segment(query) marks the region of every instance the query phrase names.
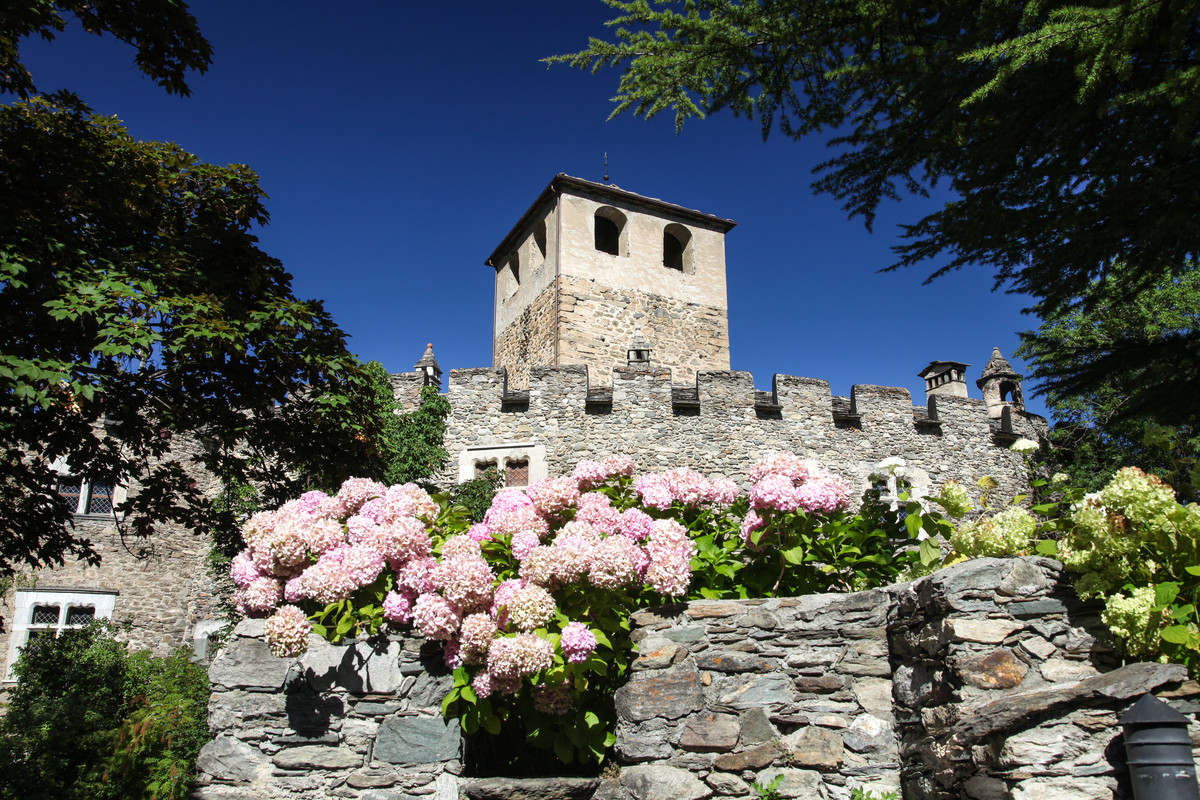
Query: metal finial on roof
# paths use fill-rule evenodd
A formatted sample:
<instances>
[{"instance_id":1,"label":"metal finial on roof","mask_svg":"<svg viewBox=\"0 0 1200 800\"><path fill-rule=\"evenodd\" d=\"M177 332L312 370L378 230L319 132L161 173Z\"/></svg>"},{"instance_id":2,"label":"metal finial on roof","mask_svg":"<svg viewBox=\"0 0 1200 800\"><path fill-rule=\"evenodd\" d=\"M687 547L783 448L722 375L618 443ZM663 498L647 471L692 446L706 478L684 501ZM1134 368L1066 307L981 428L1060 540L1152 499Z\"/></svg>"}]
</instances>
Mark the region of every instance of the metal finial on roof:
<instances>
[{"instance_id":1,"label":"metal finial on roof","mask_svg":"<svg viewBox=\"0 0 1200 800\"><path fill-rule=\"evenodd\" d=\"M608 159L606 151L604 154L604 172L603 181L607 184L610 180L608 172Z\"/></svg>"}]
</instances>

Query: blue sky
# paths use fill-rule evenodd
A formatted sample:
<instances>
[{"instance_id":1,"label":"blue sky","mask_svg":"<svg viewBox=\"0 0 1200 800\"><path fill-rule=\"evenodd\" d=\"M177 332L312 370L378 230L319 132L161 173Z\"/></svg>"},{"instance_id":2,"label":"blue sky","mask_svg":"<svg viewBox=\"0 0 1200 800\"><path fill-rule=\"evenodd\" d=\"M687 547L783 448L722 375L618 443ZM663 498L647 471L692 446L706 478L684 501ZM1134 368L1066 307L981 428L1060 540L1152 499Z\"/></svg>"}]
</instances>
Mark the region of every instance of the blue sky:
<instances>
[{"instance_id":1,"label":"blue sky","mask_svg":"<svg viewBox=\"0 0 1200 800\"><path fill-rule=\"evenodd\" d=\"M763 143L757 123L722 114L688 125L679 136L667 116L648 121L626 116L607 122L618 73L591 74L538 62L543 56L583 49L589 35L601 35L608 8L597 0L512 0L508 2L239 2L215 0L191 6L215 52L210 72L191 78L191 98L171 97L134 69L131 50L113 39L84 35L76 25L50 45L27 41L22 52L41 90L70 88L101 113L118 115L138 138L174 141L209 162L250 164L270 197L271 224L260 232L261 245L292 273L297 296L321 299L350 337L351 350L394 371L409 371L430 341L444 370L491 364L492 271L482 263L556 172L600 181L607 152L611 180L621 188L738 221L726 241L733 368L753 372L757 388L769 389L774 372L826 379L836 394L848 394L854 382L907 387L919 403L925 395L917 372L934 359L968 361L970 390L995 345L1023 372L1013 354L1019 330L1036 327L1036 318L1020 314L1024 299L995 291L988 269L964 270L923 286L930 268L878 273L892 262L898 222L915 222L931 202L913 198L884 208L870 234L859 220L848 220L834 199L811 194L811 169L831 155L821 140L792 141L776 134ZM1045 414L1041 401L1030 399L1030 410Z\"/></svg>"}]
</instances>

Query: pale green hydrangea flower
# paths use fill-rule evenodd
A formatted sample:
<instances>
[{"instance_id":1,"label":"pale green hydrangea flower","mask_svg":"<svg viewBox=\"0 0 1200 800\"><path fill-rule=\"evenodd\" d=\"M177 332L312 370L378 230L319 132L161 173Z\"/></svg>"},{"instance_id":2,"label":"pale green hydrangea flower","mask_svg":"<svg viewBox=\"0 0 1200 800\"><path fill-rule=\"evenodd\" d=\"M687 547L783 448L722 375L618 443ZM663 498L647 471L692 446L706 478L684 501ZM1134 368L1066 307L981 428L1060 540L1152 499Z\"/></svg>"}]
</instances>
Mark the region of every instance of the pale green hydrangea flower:
<instances>
[{"instance_id":1,"label":"pale green hydrangea flower","mask_svg":"<svg viewBox=\"0 0 1200 800\"><path fill-rule=\"evenodd\" d=\"M1039 446L1038 442L1025 438L1021 438L1012 443L1009 449L1014 452L1024 455L1031 454L1038 450Z\"/></svg>"},{"instance_id":2,"label":"pale green hydrangea flower","mask_svg":"<svg viewBox=\"0 0 1200 800\"><path fill-rule=\"evenodd\" d=\"M1152 585L1134 588L1129 596L1119 593L1109 597L1101 617L1112 633L1120 639L1127 655L1134 658L1151 659L1158 657L1161 652L1160 632L1163 618L1161 612L1152 612L1155 600L1155 590Z\"/></svg>"},{"instance_id":3,"label":"pale green hydrangea flower","mask_svg":"<svg viewBox=\"0 0 1200 800\"><path fill-rule=\"evenodd\" d=\"M995 515L959 526L951 536L951 543L958 552L969 557L998 557L1027 552L1031 549L1033 538L1037 530L1037 522L1029 512L1018 506L1012 506Z\"/></svg>"},{"instance_id":4,"label":"pale green hydrangea flower","mask_svg":"<svg viewBox=\"0 0 1200 800\"><path fill-rule=\"evenodd\" d=\"M973 509L973 504L967 490L955 480L947 480L942 486L939 495L934 499L946 512L949 516L957 518L963 516Z\"/></svg>"},{"instance_id":5,"label":"pale green hydrangea flower","mask_svg":"<svg viewBox=\"0 0 1200 800\"><path fill-rule=\"evenodd\" d=\"M1127 467L1120 470L1100 492L1101 501L1108 509L1125 517L1137 524L1144 524L1165 517L1176 509L1175 491L1157 476L1149 475L1136 467Z\"/></svg>"},{"instance_id":6,"label":"pale green hydrangea flower","mask_svg":"<svg viewBox=\"0 0 1200 800\"><path fill-rule=\"evenodd\" d=\"M1051 479L1051 483L1057 484L1066 483L1070 479L1068 473L1058 472L1053 475Z\"/></svg>"}]
</instances>

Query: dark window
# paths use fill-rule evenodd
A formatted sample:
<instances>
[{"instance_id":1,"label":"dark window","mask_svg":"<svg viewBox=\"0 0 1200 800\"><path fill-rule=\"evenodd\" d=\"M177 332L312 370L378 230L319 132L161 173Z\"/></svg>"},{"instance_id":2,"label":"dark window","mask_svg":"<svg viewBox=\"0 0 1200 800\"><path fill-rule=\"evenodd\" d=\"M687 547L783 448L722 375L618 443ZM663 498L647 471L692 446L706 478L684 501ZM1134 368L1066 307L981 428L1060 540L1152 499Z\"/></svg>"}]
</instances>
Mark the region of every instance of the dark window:
<instances>
[{"instance_id":1,"label":"dark window","mask_svg":"<svg viewBox=\"0 0 1200 800\"><path fill-rule=\"evenodd\" d=\"M66 623L68 625L83 625L92 621L95 617L95 608L91 606L81 606L68 608Z\"/></svg>"},{"instance_id":2,"label":"dark window","mask_svg":"<svg viewBox=\"0 0 1200 800\"><path fill-rule=\"evenodd\" d=\"M683 263L684 245L676 236L669 232L664 232L663 239L663 265L671 269L682 271L684 267Z\"/></svg>"},{"instance_id":3,"label":"dark window","mask_svg":"<svg viewBox=\"0 0 1200 800\"><path fill-rule=\"evenodd\" d=\"M614 221L605 217L597 215L595 219L595 250L613 255L619 255L620 237L620 229Z\"/></svg>"},{"instance_id":4,"label":"dark window","mask_svg":"<svg viewBox=\"0 0 1200 800\"><path fill-rule=\"evenodd\" d=\"M529 464L527 460L524 461L511 461L506 464L505 471L505 485L509 487L524 486L528 485L529 481Z\"/></svg>"},{"instance_id":5,"label":"dark window","mask_svg":"<svg viewBox=\"0 0 1200 800\"><path fill-rule=\"evenodd\" d=\"M490 470L496 469L497 465L495 461L490 461L486 462L475 462L475 478L477 479L482 477Z\"/></svg>"},{"instance_id":6,"label":"dark window","mask_svg":"<svg viewBox=\"0 0 1200 800\"><path fill-rule=\"evenodd\" d=\"M107 483L93 482L90 486L90 491L87 502L86 513L91 514L107 514L113 510L113 498L112 485Z\"/></svg>"},{"instance_id":7,"label":"dark window","mask_svg":"<svg viewBox=\"0 0 1200 800\"><path fill-rule=\"evenodd\" d=\"M74 476L59 476L57 490L60 497L64 503L72 513L76 513L79 507L82 490L82 479Z\"/></svg>"},{"instance_id":8,"label":"dark window","mask_svg":"<svg viewBox=\"0 0 1200 800\"><path fill-rule=\"evenodd\" d=\"M535 229L534 236L534 241L540 258L545 259L547 250L547 235L546 222L544 219L538 223Z\"/></svg>"},{"instance_id":9,"label":"dark window","mask_svg":"<svg viewBox=\"0 0 1200 800\"><path fill-rule=\"evenodd\" d=\"M59 607L56 605L41 605L33 607L30 625L57 625L59 618Z\"/></svg>"}]
</instances>

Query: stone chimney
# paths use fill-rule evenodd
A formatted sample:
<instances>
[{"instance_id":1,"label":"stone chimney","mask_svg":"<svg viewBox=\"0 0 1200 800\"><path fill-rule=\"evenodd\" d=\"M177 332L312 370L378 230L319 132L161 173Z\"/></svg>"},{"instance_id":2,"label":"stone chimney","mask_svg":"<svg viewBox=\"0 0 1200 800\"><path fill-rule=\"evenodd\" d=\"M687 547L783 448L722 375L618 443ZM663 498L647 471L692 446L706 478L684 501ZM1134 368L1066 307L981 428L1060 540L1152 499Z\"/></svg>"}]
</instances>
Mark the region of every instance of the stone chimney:
<instances>
[{"instance_id":1,"label":"stone chimney","mask_svg":"<svg viewBox=\"0 0 1200 800\"><path fill-rule=\"evenodd\" d=\"M927 398L932 396L969 397L965 377L965 369L971 365L962 362L944 361L934 361L920 372L918 376L925 380Z\"/></svg>"},{"instance_id":2,"label":"stone chimney","mask_svg":"<svg viewBox=\"0 0 1200 800\"><path fill-rule=\"evenodd\" d=\"M440 393L442 371L436 360L432 348L432 343L428 343L426 351L415 366L415 370L419 375L423 376L423 386L434 386Z\"/></svg>"}]
</instances>

